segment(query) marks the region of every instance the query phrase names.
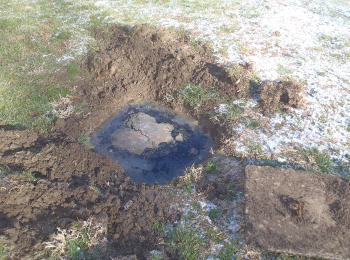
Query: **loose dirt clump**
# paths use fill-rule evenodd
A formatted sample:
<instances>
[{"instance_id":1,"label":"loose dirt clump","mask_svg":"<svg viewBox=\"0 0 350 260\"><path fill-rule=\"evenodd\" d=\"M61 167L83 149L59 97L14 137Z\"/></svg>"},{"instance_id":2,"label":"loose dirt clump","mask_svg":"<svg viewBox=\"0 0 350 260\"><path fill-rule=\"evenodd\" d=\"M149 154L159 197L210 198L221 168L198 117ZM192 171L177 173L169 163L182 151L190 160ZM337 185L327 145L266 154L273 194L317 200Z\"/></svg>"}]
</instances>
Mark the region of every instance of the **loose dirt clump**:
<instances>
[{"instance_id":1,"label":"loose dirt clump","mask_svg":"<svg viewBox=\"0 0 350 260\"><path fill-rule=\"evenodd\" d=\"M349 259L350 255L349 237L350 233L349 203L350 195L350 182L338 176L327 174L269 167L247 166L245 170L246 179L245 186L245 218L247 243L260 245L265 250L305 256L329 259Z\"/></svg>"},{"instance_id":2,"label":"loose dirt clump","mask_svg":"<svg viewBox=\"0 0 350 260\"><path fill-rule=\"evenodd\" d=\"M260 104L262 111L266 114L278 111L282 109L289 113L291 108L300 108L304 103L304 96L305 98L304 88L301 83L293 81L289 81L277 82L279 83L268 81L270 82L265 82L259 87L258 92L260 95Z\"/></svg>"}]
</instances>

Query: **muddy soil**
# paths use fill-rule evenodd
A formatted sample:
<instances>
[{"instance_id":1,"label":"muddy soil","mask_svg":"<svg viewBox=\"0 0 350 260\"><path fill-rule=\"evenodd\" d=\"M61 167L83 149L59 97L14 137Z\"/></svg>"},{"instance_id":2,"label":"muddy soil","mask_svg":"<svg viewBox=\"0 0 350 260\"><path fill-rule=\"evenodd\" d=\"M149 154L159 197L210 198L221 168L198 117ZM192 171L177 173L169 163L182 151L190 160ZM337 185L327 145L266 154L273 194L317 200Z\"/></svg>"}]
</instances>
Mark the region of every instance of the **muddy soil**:
<instances>
[{"instance_id":1,"label":"muddy soil","mask_svg":"<svg viewBox=\"0 0 350 260\"><path fill-rule=\"evenodd\" d=\"M9 175L0 178L0 234L4 240L6 248L12 252L12 259L24 259L44 250L43 242L48 240L51 233L58 228L67 228L78 220L84 220L91 216L102 216L107 223L109 241L122 254L136 254L139 259L144 259L145 252L157 248L157 237L152 229L154 222L174 221L177 217L169 212L169 205L174 202L174 198L168 195L163 186L155 185L135 184L116 163L107 156L95 153L85 145L77 142L80 133L90 134L117 111L130 102L140 99L149 99L180 110L206 123L214 139L218 144L227 130L208 123L205 117L167 97L187 84L199 84L204 90L215 86L228 100L234 97L243 98L250 96L248 79L231 77L223 65L217 64L206 45L202 44L200 49L191 48L185 38L174 40L161 31L151 30L148 25L136 27L130 31L123 27L117 26L110 28L108 33L96 30L95 37L102 43L98 49L92 52L83 60L81 69L91 72L87 77L82 76L70 86L74 91L73 102L83 104L81 115L58 119L53 134L41 134L5 125L0 125L0 166L9 166L11 172L22 171L32 172L37 180L32 180L21 175ZM211 189L212 197L224 198L226 191L214 185L208 188L202 185L201 190ZM207 103L205 109L212 109L216 104Z\"/></svg>"}]
</instances>

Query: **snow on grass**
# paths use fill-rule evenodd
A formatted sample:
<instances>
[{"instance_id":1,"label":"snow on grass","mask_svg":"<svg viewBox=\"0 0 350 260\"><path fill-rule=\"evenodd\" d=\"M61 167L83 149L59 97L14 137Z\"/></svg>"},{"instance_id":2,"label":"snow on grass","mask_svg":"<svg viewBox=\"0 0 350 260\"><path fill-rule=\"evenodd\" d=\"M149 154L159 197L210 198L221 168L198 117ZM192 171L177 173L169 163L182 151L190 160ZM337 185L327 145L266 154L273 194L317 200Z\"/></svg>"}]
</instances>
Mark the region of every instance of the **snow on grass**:
<instances>
[{"instance_id":1,"label":"snow on grass","mask_svg":"<svg viewBox=\"0 0 350 260\"><path fill-rule=\"evenodd\" d=\"M234 63L245 61L253 62L261 80L278 80L285 76L306 81L306 107L287 115L280 114L261 118L265 122L264 128L252 129L240 123L234 128L236 149L237 154L250 154L252 144L259 150L260 158L273 158L279 162L302 163L301 151L313 148L323 151L328 151L336 167L339 163L349 165L350 123L350 6L346 1L323 1L319 0L301 1L254 0L208 1L185 0L159 1L91 1L74 1L75 5L90 3L100 10L111 12L107 19L114 22L120 22L129 25L146 22L162 27L177 27L182 26L192 32L194 38L209 41L213 46L219 62Z\"/></svg>"},{"instance_id":2,"label":"snow on grass","mask_svg":"<svg viewBox=\"0 0 350 260\"><path fill-rule=\"evenodd\" d=\"M334 172L339 172L337 166L341 165L345 166L345 173L350 167L350 106L350 6L348 2L339 0L310 0L306 1L296 0L226 0L210 1L188 0L130 0L126 1L67 0L51 4L59 11L62 4L69 4L74 12L60 13L64 21L59 29L73 34L66 54L56 57L57 62L64 62L87 52L88 45L93 41L86 31L90 24L97 21L107 24L117 22L132 26L138 23L147 23L164 27L183 27L191 33L194 38L211 42L219 62L232 63L252 61L261 80L278 80L286 76L306 82L306 105L304 109L293 110L291 114L276 114L275 116L259 117L264 124L257 128L251 128L243 123L238 123L234 128L235 137L233 150L238 154L253 155L252 150L261 159L272 159L282 162L305 164L305 157L301 156L301 151L316 148L320 151L328 151L333 163Z\"/></svg>"}]
</instances>

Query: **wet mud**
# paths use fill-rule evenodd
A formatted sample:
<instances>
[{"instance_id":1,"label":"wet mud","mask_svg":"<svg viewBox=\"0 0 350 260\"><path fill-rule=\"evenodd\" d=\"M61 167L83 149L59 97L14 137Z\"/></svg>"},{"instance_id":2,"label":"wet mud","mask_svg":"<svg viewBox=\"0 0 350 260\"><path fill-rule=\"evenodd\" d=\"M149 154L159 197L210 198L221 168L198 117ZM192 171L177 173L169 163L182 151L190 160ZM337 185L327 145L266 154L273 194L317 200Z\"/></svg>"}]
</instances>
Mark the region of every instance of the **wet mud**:
<instances>
[{"instance_id":1,"label":"wet mud","mask_svg":"<svg viewBox=\"0 0 350 260\"><path fill-rule=\"evenodd\" d=\"M119 164L124 170L127 176L130 176L132 180L138 183L144 183L153 184L156 182L160 184L164 184L170 181L175 177L182 175L184 170L194 164L197 165L205 160L210 154L211 149L215 149L214 144L211 140L209 135L204 133L196 120L184 115L168 109L166 107L157 105L156 102L144 101L131 105L127 106L119 113L102 126L101 129L92 135L91 141L94 146L94 151L107 155Z\"/></svg>"}]
</instances>

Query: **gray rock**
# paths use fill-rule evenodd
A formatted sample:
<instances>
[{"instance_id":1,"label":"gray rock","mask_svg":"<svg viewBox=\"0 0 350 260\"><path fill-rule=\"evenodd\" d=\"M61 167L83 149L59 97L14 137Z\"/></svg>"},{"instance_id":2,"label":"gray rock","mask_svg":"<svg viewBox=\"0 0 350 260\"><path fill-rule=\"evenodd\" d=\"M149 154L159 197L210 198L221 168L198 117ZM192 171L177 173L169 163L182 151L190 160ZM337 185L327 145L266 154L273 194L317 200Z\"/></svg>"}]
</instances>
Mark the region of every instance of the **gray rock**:
<instances>
[{"instance_id":1,"label":"gray rock","mask_svg":"<svg viewBox=\"0 0 350 260\"><path fill-rule=\"evenodd\" d=\"M199 151L195 148L191 148L189 152L189 154L196 155L200 154L199 153Z\"/></svg>"},{"instance_id":2,"label":"gray rock","mask_svg":"<svg viewBox=\"0 0 350 260\"><path fill-rule=\"evenodd\" d=\"M152 117L144 113L138 113L130 116L129 118L125 120L125 124L127 127L120 129L111 135L112 139L112 145L118 148L127 150L131 153L139 155L147 148L157 148L160 143L166 143L173 142L174 140L170 132L174 129L173 125L164 123L157 123L154 117Z\"/></svg>"}]
</instances>

